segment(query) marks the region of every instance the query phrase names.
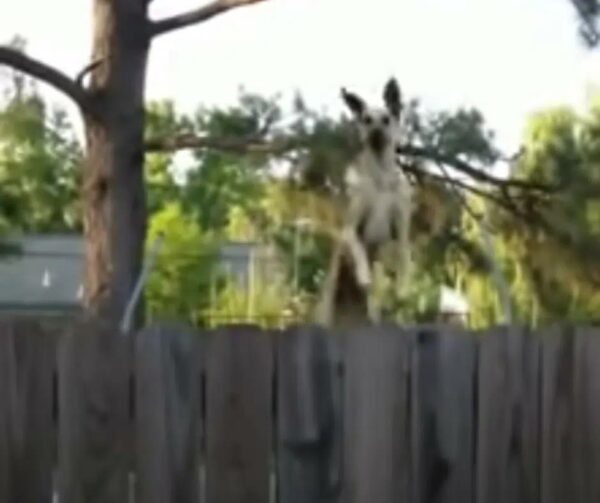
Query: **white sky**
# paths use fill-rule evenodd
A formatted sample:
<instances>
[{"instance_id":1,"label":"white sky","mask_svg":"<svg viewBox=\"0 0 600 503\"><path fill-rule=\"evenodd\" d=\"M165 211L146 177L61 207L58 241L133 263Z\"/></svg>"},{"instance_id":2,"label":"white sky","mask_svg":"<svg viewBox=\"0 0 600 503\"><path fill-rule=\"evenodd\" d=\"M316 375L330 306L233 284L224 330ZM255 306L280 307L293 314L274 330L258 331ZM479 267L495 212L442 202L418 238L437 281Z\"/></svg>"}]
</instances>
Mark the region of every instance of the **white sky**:
<instances>
[{"instance_id":1,"label":"white sky","mask_svg":"<svg viewBox=\"0 0 600 503\"><path fill-rule=\"evenodd\" d=\"M577 38L574 14L567 0L274 0L230 13L204 24L162 37L155 42L151 58L148 83L148 99L172 97L182 111L192 110L199 104L233 104L240 84L249 90L268 94L281 91L289 95L298 88L311 104L337 113L341 108L338 89L343 85L378 100L383 82L392 74L398 78L406 97L420 97L427 108L451 108L462 105L477 106L484 114L490 127L497 131L501 146L509 150L516 149L527 114L537 109L563 103L581 107L591 86L600 82L600 51L587 52ZM91 0L20 0L4 6L0 20L0 42L17 33L29 39L28 52L74 75L89 61ZM153 17L176 13L203 4L206 0L152 0ZM68 104L59 94L51 93L53 101Z\"/></svg>"}]
</instances>

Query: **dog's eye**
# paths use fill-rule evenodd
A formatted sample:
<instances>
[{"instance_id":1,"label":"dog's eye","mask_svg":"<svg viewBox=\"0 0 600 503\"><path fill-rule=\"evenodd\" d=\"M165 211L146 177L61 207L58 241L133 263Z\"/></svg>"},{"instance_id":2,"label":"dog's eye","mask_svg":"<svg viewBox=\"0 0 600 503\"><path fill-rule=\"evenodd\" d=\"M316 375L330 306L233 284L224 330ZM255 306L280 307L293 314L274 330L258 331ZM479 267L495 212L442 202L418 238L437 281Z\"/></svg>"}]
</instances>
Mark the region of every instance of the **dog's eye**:
<instances>
[{"instance_id":1,"label":"dog's eye","mask_svg":"<svg viewBox=\"0 0 600 503\"><path fill-rule=\"evenodd\" d=\"M387 126L388 124L389 126L390 118L386 115L382 117L382 123Z\"/></svg>"},{"instance_id":2,"label":"dog's eye","mask_svg":"<svg viewBox=\"0 0 600 503\"><path fill-rule=\"evenodd\" d=\"M365 124L370 125L372 123L372 119L369 115L365 115L367 116L364 116L363 120Z\"/></svg>"}]
</instances>

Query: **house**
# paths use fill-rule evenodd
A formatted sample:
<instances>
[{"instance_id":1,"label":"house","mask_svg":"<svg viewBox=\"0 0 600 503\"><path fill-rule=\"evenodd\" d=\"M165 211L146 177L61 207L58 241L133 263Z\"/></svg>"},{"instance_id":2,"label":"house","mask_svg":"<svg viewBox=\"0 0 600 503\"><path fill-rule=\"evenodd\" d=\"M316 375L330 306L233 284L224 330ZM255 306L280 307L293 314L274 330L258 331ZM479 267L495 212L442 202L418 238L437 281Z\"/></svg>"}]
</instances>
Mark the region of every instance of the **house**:
<instances>
[{"instance_id":1,"label":"house","mask_svg":"<svg viewBox=\"0 0 600 503\"><path fill-rule=\"evenodd\" d=\"M274 247L253 242L227 242L222 245L219 255L219 263L226 274L235 279L240 288L247 289L250 283L250 278L260 278L266 281L282 273L282 265L279 260Z\"/></svg>"},{"instance_id":2,"label":"house","mask_svg":"<svg viewBox=\"0 0 600 503\"><path fill-rule=\"evenodd\" d=\"M0 314L34 313L44 315L62 315L76 313L80 310L83 293L82 277L83 267L83 239L80 235L58 234L26 235L9 241L20 249L18 253L0 255ZM256 243L229 242L223 245L220 251L220 261L227 272L234 276L242 287L247 287L253 270L262 264L267 267L272 260L272 250Z\"/></svg>"},{"instance_id":3,"label":"house","mask_svg":"<svg viewBox=\"0 0 600 503\"><path fill-rule=\"evenodd\" d=\"M30 235L10 241L20 248L19 253L0 256L0 313L32 313L48 315L74 313L80 309L80 300L82 296L81 280L82 258L82 239L75 235Z\"/></svg>"}]
</instances>

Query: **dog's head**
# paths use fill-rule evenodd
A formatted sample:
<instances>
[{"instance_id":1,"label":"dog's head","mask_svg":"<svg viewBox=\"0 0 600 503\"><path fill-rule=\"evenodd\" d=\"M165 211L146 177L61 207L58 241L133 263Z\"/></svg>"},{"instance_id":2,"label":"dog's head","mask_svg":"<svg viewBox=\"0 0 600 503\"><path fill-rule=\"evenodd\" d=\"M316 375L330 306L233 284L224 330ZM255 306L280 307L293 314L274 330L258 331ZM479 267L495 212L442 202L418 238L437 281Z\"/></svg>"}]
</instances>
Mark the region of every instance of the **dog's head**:
<instances>
[{"instance_id":1,"label":"dog's head","mask_svg":"<svg viewBox=\"0 0 600 503\"><path fill-rule=\"evenodd\" d=\"M392 77L384 87L383 96L385 107L370 107L357 95L342 88L342 98L355 117L361 142L376 154L381 155L388 148L395 148L394 144L398 138L400 126L400 117L402 109L401 94L397 81Z\"/></svg>"}]
</instances>

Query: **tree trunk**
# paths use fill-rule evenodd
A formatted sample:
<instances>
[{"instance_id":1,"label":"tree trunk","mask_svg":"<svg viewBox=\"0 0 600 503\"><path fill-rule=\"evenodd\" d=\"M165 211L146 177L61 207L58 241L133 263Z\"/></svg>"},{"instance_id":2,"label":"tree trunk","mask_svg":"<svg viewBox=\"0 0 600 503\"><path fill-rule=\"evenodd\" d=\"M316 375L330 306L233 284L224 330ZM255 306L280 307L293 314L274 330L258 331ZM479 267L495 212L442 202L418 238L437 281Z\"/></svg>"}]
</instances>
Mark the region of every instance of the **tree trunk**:
<instances>
[{"instance_id":1,"label":"tree trunk","mask_svg":"<svg viewBox=\"0 0 600 503\"><path fill-rule=\"evenodd\" d=\"M147 0L95 0L92 61L101 62L91 75L90 89L97 114L85 116L87 155L83 191L85 246L85 305L93 313L114 321L120 320L141 268L146 231L146 206L143 170L144 94L149 46L147 11Z\"/></svg>"}]
</instances>

